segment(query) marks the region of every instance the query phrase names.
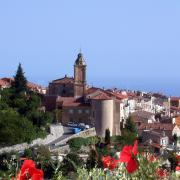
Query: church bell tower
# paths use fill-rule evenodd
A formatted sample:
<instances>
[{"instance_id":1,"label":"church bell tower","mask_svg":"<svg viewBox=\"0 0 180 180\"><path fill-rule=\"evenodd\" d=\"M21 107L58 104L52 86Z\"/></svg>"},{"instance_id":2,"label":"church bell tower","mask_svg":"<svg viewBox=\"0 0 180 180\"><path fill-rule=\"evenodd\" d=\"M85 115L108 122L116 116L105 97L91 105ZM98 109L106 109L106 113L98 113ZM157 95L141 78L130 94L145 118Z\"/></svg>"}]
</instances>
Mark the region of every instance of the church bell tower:
<instances>
[{"instance_id":1,"label":"church bell tower","mask_svg":"<svg viewBox=\"0 0 180 180\"><path fill-rule=\"evenodd\" d=\"M74 97L76 98L83 97L85 95L86 87L86 63L83 57L82 53L79 53L75 62L74 67Z\"/></svg>"}]
</instances>

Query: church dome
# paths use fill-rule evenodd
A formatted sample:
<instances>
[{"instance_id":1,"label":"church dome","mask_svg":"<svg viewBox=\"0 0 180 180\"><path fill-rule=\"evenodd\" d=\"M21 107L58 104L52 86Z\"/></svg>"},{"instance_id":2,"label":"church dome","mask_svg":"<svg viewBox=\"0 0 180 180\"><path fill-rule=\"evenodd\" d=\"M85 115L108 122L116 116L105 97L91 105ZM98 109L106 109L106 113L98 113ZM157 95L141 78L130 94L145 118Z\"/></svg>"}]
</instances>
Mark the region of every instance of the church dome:
<instances>
[{"instance_id":1,"label":"church dome","mask_svg":"<svg viewBox=\"0 0 180 180\"><path fill-rule=\"evenodd\" d=\"M86 63L82 53L79 53L75 62L75 65L81 65L86 66Z\"/></svg>"}]
</instances>

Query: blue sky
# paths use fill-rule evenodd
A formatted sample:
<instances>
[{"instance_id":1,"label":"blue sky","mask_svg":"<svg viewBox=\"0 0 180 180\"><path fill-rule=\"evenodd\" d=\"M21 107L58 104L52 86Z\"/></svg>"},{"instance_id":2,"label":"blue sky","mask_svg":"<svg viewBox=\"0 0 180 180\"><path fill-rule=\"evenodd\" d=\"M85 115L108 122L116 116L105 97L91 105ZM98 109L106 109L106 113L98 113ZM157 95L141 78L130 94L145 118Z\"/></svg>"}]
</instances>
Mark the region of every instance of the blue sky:
<instances>
[{"instance_id":1,"label":"blue sky","mask_svg":"<svg viewBox=\"0 0 180 180\"><path fill-rule=\"evenodd\" d=\"M180 95L180 0L128 0L124 1L118 0L37 0L5 0L0 2L0 77L9 76L13 76L19 62L21 62L28 80L47 85L49 81L59 78L67 74L73 77L73 65L80 48L81 48L86 60L88 66L87 71L87 80L90 85L105 87L113 87L145 90L163 92L169 95Z\"/></svg>"}]
</instances>

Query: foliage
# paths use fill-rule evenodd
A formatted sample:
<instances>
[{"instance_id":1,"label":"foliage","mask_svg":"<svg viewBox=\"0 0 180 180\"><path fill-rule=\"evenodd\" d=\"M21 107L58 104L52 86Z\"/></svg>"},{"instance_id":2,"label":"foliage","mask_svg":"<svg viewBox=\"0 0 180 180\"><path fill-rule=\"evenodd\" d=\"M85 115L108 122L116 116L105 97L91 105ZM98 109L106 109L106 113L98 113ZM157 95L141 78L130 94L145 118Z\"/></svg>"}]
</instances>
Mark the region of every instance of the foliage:
<instances>
[{"instance_id":1,"label":"foliage","mask_svg":"<svg viewBox=\"0 0 180 180\"><path fill-rule=\"evenodd\" d=\"M51 177L53 170L52 166L51 165L51 155L48 147L42 145L36 148L38 149L35 149L36 153L35 161L36 161L39 168L43 169L44 173L45 176L49 178L50 177Z\"/></svg>"},{"instance_id":2,"label":"foliage","mask_svg":"<svg viewBox=\"0 0 180 180\"><path fill-rule=\"evenodd\" d=\"M25 149L24 152L24 157L29 158L27 159L32 159L33 155L33 153L32 149L28 148L29 149Z\"/></svg>"},{"instance_id":3,"label":"foliage","mask_svg":"<svg viewBox=\"0 0 180 180\"><path fill-rule=\"evenodd\" d=\"M44 138L47 133L46 133L49 129L49 124L52 122L53 118L52 114L48 112L44 112L39 110L41 106L41 96L34 92L29 91L26 86L27 82L26 78L24 77L24 73L20 64L19 63L18 69L15 76L15 81L11 88L6 88L0 91L0 146L18 144L24 142L30 142L34 139L38 137Z\"/></svg>"},{"instance_id":4,"label":"foliage","mask_svg":"<svg viewBox=\"0 0 180 180\"><path fill-rule=\"evenodd\" d=\"M92 137L87 137L86 140L88 143L88 145L94 145L98 143L101 139L100 137L96 136L90 136Z\"/></svg>"},{"instance_id":5,"label":"foliage","mask_svg":"<svg viewBox=\"0 0 180 180\"><path fill-rule=\"evenodd\" d=\"M126 165L123 163L119 162L118 166L114 170L94 168L89 171L88 169L84 168L79 168L77 171L77 179L80 180L86 179L88 180L95 179L108 180L113 179L117 179L128 180L126 179L137 180L141 179L144 180L164 179L168 179L168 176L175 177L174 175L168 174L165 170L161 169L160 168L161 164L162 164L161 160L152 158L151 155L152 154L146 153L144 155L140 154L137 156L138 168L135 172L130 174L127 172Z\"/></svg>"},{"instance_id":6,"label":"foliage","mask_svg":"<svg viewBox=\"0 0 180 180\"><path fill-rule=\"evenodd\" d=\"M137 138L135 134L130 132L125 132L125 130L122 136L112 136L111 138L111 142L117 144L116 148L120 151L124 145L127 145L125 144L129 145L133 143L136 138L137 140Z\"/></svg>"},{"instance_id":7,"label":"foliage","mask_svg":"<svg viewBox=\"0 0 180 180\"><path fill-rule=\"evenodd\" d=\"M173 137L173 141L175 146L177 146L177 142L178 140L177 134L174 134Z\"/></svg>"},{"instance_id":8,"label":"foliage","mask_svg":"<svg viewBox=\"0 0 180 180\"><path fill-rule=\"evenodd\" d=\"M26 92L27 88L27 80L25 76L24 77L24 73L20 63L19 63L17 71L15 77L14 75L14 80L13 87L18 95L20 93Z\"/></svg>"},{"instance_id":9,"label":"foliage","mask_svg":"<svg viewBox=\"0 0 180 180\"><path fill-rule=\"evenodd\" d=\"M123 134L125 132L129 132L133 133L137 135L137 131L138 133L137 128L134 122L132 117L131 116L126 119L125 128L123 130Z\"/></svg>"},{"instance_id":10,"label":"foliage","mask_svg":"<svg viewBox=\"0 0 180 180\"><path fill-rule=\"evenodd\" d=\"M72 172L76 172L79 167L82 167L83 163L83 161L79 156L77 153L69 153L64 159L61 166L61 169L63 173L63 175L67 175Z\"/></svg>"},{"instance_id":11,"label":"foliage","mask_svg":"<svg viewBox=\"0 0 180 180\"><path fill-rule=\"evenodd\" d=\"M50 152L48 148L48 147L42 145L38 147L36 151L37 155L37 157L36 161L40 164L42 168L48 164L49 160L50 162L51 156Z\"/></svg>"},{"instance_id":12,"label":"foliage","mask_svg":"<svg viewBox=\"0 0 180 180\"><path fill-rule=\"evenodd\" d=\"M19 166L18 158L19 158L18 154L17 154L14 152L10 152L8 153L4 153L0 155L0 177L4 179L11 179L11 177L12 177L17 173Z\"/></svg>"},{"instance_id":13,"label":"foliage","mask_svg":"<svg viewBox=\"0 0 180 180\"><path fill-rule=\"evenodd\" d=\"M36 136L35 130L31 122L26 119L25 117L21 117L17 112L11 109L7 109L9 110L1 110L0 113L0 145L10 145L19 143L28 142L32 141Z\"/></svg>"},{"instance_id":14,"label":"foliage","mask_svg":"<svg viewBox=\"0 0 180 180\"><path fill-rule=\"evenodd\" d=\"M89 155L86 162L86 167L88 170L92 169L96 166L98 162L97 161L96 154L95 150L92 149L89 153Z\"/></svg>"},{"instance_id":15,"label":"foliage","mask_svg":"<svg viewBox=\"0 0 180 180\"><path fill-rule=\"evenodd\" d=\"M66 180L66 178L64 177L62 172L60 171L55 174L54 175L52 179L55 180Z\"/></svg>"},{"instance_id":16,"label":"foliage","mask_svg":"<svg viewBox=\"0 0 180 180\"><path fill-rule=\"evenodd\" d=\"M84 139L86 138L78 137L76 138L71 139L68 141L69 147L70 147L72 151L79 151L81 148L81 146L86 144L88 142Z\"/></svg>"},{"instance_id":17,"label":"foliage","mask_svg":"<svg viewBox=\"0 0 180 180\"><path fill-rule=\"evenodd\" d=\"M178 160L176 156L175 152L168 151L168 159L171 164L171 170L174 171L176 170L176 166L178 165Z\"/></svg>"},{"instance_id":18,"label":"foliage","mask_svg":"<svg viewBox=\"0 0 180 180\"><path fill-rule=\"evenodd\" d=\"M110 144L110 130L108 129L106 129L105 134L105 142L106 144Z\"/></svg>"},{"instance_id":19,"label":"foliage","mask_svg":"<svg viewBox=\"0 0 180 180\"><path fill-rule=\"evenodd\" d=\"M158 179L158 177L156 173L156 167L157 169L158 165L153 163L150 163L150 166L148 161L148 163L147 163L142 160L142 164L139 169L139 170L134 173L130 175L127 172L124 164L119 164L118 168L117 169L113 171L100 169L98 168L94 168L89 171L87 169L83 168L79 168L77 172L77 179L80 180L86 179L88 180L95 179L107 180L118 179L125 180L129 179L136 180L140 179L145 180L151 180ZM146 166L147 164L148 166Z\"/></svg>"},{"instance_id":20,"label":"foliage","mask_svg":"<svg viewBox=\"0 0 180 180\"><path fill-rule=\"evenodd\" d=\"M53 117L53 123L58 123L60 119L61 121L62 117L62 110L60 109L55 109L53 112L54 119Z\"/></svg>"},{"instance_id":21,"label":"foliage","mask_svg":"<svg viewBox=\"0 0 180 180\"><path fill-rule=\"evenodd\" d=\"M104 170L96 168L91 169L93 170L88 171L87 169L83 168L79 168L77 171L78 177L77 175L77 180L85 180L83 179L90 180L109 180L113 178L111 177L110 179L110 177Z\"/></svg>"},{"instance_id":22,"label":"foliage","mask_svg":"<svg viewBox=\"0 0 180 180\"><path fill-rule=\"evenodd\" d=\"M84 146L95 145L99 140L100 139L96 136L92 136L94 137L83 138L81 137L77 137L69 140L68 143L72 151L79 151L83 145Z\"/></svg>"},{"instance_id":23,"label":"foliage","mask_svg":"<svg viewBox=\"0 0 180 180\"><path fill-rule=\"evenodd\" d=\"M31 110L33 111L29 112L27 116L29 120L34 124L32 125L35 125L40 128L41 127L43 127L52 122L53 117L52 116L49 112L45 113L40 111L35 110Z\"/></svg>"}]
</instances>

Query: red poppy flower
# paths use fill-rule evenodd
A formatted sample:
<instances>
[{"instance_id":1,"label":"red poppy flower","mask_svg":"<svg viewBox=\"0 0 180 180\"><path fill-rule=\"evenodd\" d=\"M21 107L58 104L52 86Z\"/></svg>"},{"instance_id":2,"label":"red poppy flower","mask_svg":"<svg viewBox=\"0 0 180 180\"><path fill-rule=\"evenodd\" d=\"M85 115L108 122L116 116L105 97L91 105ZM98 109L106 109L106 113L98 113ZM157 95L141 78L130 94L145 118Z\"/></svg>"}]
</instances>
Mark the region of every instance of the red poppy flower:
<instances>
[{"instance_id":1,"label":"red poppy flower","mask_svg":"<svg viewBox=\"0 0 180 180\"><path fill-rule=\"evenodd\" d=\"M109 156L103 156L101 160L102 160L103 166L104 168L108 168L111 161L111 157Z\"/></svg>"},{"instance_id":2,"label":"red poppy flower","mask_svg":"<svg viewBox=\"0 0 180 180\"><path fill-rule=\"evenodd\" d=\"M103 156L102 159L103 167L105 168L109 168L111 170L115 169L117 167L119 160L114 158L110 156Z\"/></svg>"},{"instance_id":3,"label":"red poppy flower","mask_svg":"<svg viewBox=\"0 0 180 180\"><path fill-rule=\"evenodd\" d=\"M138 166L139 166L137 162L137 161L132 158L131 158L127 164L126 168L128 172L129 173L133 173L137 168L138 170Z\"/></svg>"},{"instance_id":4,"label":"red poppy flower","mask_svg":"<svg viewBox=\"0 0 180 180\"><path fill-rule=\"evenodd\" d=\"M120 154L120 162L123 162L127 163L126 166L127 164L126 168L128 172L129 173L133 173L137 168L138 170L138 164L135 158L137 156L138 152L138 147L137 143L138 145L137 139L134 143L134 146L124 146Z\"/></svg>"},{"instance_id":5,"label":"red poppy flower","mask_svg":"<svg viewBox=\"0 0 180 180\"><path fill-rule=\"evenodd\" d=\"M39 169L36 169L34 161L30 160L25 160L21 168L21 169L18 174L16 178L16 179L21 180L25 180L29 178L31 178L31 180L42 180L43 178L43 171Z\"/></svg>"},{"instance_id":6,"label":"red poppy flower","mask_svg":"<svg viewBox=\"0 0 180 180\"><path fill-rule=\"evenodd\" d=\"M163 169L158 169L156 172L158 176L162 178L167 176L167 171Z\"/></svg>"},{"instance_id":7,"label":"red poppy flower","mask_svg":"<svg viewBox=\"0 0 180 180\"><path fill-rule=\"evenodd\" d=\"M119 162L119 160L114 158L113 159L112 157L111 162L109 166L109 169L112 170L116 168Z\"/></svg>"},{"instance_id":8,"label":"red poppy flower","mask_svg":"<svg viewBox=\"0 0 180 180\"><path fill-rule=\"evenodd\" d=\"M178 160L178 165L180 165L180 155L177 155L176 157Z\"/></svg>"},{"instance_id":9,"label":"red poppy flower","mask_svg":"<svg viewBox=\"0 0 180 180\"><path fill-rule=\"evenodd\" d=\"M180 171L180 166L177 166L176 169L176 171Z\"/></svg>"}]
</instances>

